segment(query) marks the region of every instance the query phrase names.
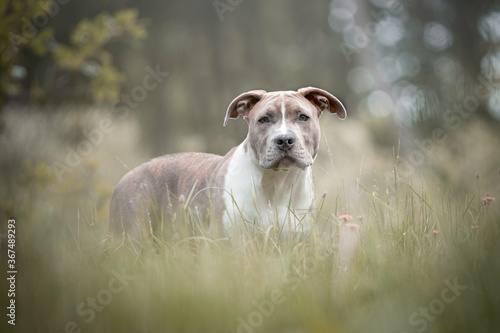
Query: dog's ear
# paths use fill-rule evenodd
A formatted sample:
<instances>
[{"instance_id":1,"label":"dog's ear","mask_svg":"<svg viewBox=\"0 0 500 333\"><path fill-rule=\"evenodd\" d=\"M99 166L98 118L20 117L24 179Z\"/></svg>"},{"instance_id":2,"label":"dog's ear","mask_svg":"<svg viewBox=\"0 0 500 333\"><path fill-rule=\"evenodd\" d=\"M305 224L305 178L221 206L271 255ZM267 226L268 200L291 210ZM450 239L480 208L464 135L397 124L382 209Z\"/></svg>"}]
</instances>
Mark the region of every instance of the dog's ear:
<instances>
[{"instance_id":1,"label":"dog's ear","mask_svg":"<svg viewBox=\"0 0 500 333\"><path fill-rule=\"evenodd\" d=\"M228 119L237 119L241 113L245 118L258 101L259 101L264 97L267 92L263 90L253 90L242 94L235 98L230 104L227 110L225 119L224 120L224 126L226 126Z\"/></svg>"},{"instance_id":2,"label":"dog's ear","mask_svg":"<svg viewBox=\"0 0 500 333\"><path fill-rule=\"evenodd\" d=\"M336 113L340 119L345 119L347 114L346 110L342 103L334 96L328 92L319 88L309 87L298 89L298 93L302 95L318 109L320 113L324 110L328 109L332 113Z\"/></svg>"}]
</instances>

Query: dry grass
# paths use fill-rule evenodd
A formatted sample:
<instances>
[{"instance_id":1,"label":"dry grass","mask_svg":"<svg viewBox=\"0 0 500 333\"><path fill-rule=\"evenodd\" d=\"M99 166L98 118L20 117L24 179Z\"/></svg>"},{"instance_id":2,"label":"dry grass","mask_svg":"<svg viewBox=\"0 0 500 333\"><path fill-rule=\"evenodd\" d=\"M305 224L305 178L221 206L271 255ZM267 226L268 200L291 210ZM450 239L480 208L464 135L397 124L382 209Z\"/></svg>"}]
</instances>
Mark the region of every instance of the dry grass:
<instances>
[{"instance_id":1,"label":"dry grass","mask_svg":"<svg viewBox=\"0 0 500 333\"><path fill-rule=\"evenodd\" d=\"M499 329L500 265L499 259L500 211L498 202L485 197L495 197L494 189L499 180L486 181L485 176L477 180L474 173L462 175L474 185L464 189L454 183L446 183L427 174L413 174L409 177L384 176L392 171L390 153L387 164L372 163L370 156L349 155L348 139L336 140L340 153L335 151L333 138L327 136L328 148L324 141L315 169L319 208L317 233L294 241L280 237L273 230L262 237L248 237L246 243L232 243L203 234L194 236L182 227L175 235L158 235L158 239L115 247L106 242L107 206L112 187L126 170L122 165L134 166L143 157L134 153L135 141L123 133L123 126L134 127L132 122L117 125L117 131L96 148L95 152L59 182L50 165L65 145L55 139L62 131L50 124L36 130L51 143L39 145L47 151L49 158L28 148L10 163L18 165L19 175L12 174L12 196L2 201L4 211L18 220L18 324L15 331L32 332L77 332L76 326L84 332L422 332L491 332ZM27 141L19 121L18 130L12 129L9 135L22 145ZM130 141L128 151L121 147L125 139ZM466 287L448 290L453 283ZM347 162L339 159L341 153L350 158ZM15 156L13 150L4 153L4 157ZM23 120L23 126L36 126ZM386 151L376 155L382 159ZM17 118L11 115L10 124Z\"/></svg>"}]
</instances>

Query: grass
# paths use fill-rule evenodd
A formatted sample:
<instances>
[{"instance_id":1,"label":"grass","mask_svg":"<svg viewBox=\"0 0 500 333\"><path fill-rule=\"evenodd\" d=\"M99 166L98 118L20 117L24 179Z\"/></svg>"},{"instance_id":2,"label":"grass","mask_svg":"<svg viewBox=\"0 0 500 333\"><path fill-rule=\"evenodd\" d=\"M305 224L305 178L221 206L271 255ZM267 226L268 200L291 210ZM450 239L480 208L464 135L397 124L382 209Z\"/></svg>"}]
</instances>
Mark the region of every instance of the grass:
<instances>
[{"instance_id":1,"label":"grass","mask_svg":"<svg viewBox=\"0 0 500 333\"><path fill-rule=\"evenodd\" d=\"M458 184L438 180L431 176L414 174L409 178L388 177L381 182L377 175L350 175L344 178L332 173L326 177L319 168L315 173L318 192L317 232L299 240L282 237L274 229L259 237L249 237L242 243L212 238L202 232L195 236L186 229L188 216L178 216L176 233L162 233L154 242L150 240L115 247L107 241L107 210L112 182L105 183L95 174L108 163L99 163L90 158L83 162L77 171L67 174L64 182L58 182L45 160L31 151L32 161L13 160L20 175L16 182L20 191L12 193L13 200L2 200L2 210L17 221L16 255L18 272L16 285L17 325L1 332L242 332L496 332L500 330L500 242L500 210L498 200L485 203L481 198L487 196L479 185L473 190L457 190ZM321 187L325 182L333 190L321 197ZM6 283L2 281L2 304L6 304ZM1 238L3 264L7 239ZM354 220L347 221L338 217L351 214ZM6 326L5 317L0 325Z\"/></svg>"},{"instance_id":2,"label":"grass","mask_svg":"<svg viewBox=\"0 0 500 333\"><path fill-rule=\"evenodd\" d=\"M500 329L499 280L499 208L495 201L485 205L477 196L467 197L455 195L452 190L421 182L417 190L409 180L397 180L397 185L383 198L366 190L361 197L367 210L354 224L337 220L333 211L343 211L347 207L332 207L327 196L319 212L318 233L294 243L270 233L263 238L249 238L245 244L232 244L203 235L193 237L184 232L160 238L156 243L149 241L115 247L105 241L105 222L98 219L92 201L70 221L43 214L30 224L19 224L19 266L18 295L19 313L17 330L28 332L63 332L69 327L68 331L115 332L376 332L491 332ZM450 282L466 287L449 303L442 301L442 294ZM108 291L117 273L131 277L117 294ZM96 309L92 310L92 297L97 299ZM422 314L426 307L430 316Z\"/></svg>"}]
</instances>

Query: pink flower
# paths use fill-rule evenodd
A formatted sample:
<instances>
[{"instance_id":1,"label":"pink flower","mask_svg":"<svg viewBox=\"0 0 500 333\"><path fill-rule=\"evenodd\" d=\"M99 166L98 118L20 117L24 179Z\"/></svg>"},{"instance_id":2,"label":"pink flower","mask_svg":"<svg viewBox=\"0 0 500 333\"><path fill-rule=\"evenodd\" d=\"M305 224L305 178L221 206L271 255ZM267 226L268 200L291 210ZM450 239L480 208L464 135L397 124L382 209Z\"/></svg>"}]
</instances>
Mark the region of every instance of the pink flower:
<instances>
[{"instance_id":1,"label":"pink flower","mask_svg":"<svg viewBox=\"0 0 500 333\"><path fill-rule=\"evenodd\" d=\"M487 196L488 197L484 197L480 199L482 200L484 205L486 206L487 205L491 202L495 201L496 199L495 197L491 197Z\"/></svg>"},{"instance_id":2,"label":"pink flower","mask_svg":"<svg viewBox=\"0 0 500 333\"><path fill-rule=\"evenodd\" d=\"M340 220L349 221L354 219L353 216L346 214L338 216L338 218L336 219Z\"/></svg>"}]
</instances>

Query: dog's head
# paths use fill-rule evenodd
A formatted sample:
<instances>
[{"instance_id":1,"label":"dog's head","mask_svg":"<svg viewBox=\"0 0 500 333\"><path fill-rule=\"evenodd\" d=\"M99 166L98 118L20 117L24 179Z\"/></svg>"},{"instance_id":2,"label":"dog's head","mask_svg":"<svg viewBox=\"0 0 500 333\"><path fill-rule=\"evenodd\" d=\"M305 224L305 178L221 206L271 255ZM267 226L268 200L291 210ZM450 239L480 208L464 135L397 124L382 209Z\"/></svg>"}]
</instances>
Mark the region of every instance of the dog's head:
<instances>
[{"instance_id":1,"label":"dog's head","mask_svg":"<svg viewBox=\"0 0 500 333\"><path fill-rule=\"evenodd\" d=\"M292 91L267 92L262 90L255 90L244 93L235 98L228 107L224 123L224 127L230 118L235 119L242 115L248 123L249 129L247 141L259 162L260 166L266 169L285 170L295 167L304 168L312 164L318 152L320 136L319 118L324 110L334 113L341 119L345 119L346 111L343 105L336 97L321 89L310 87Z\"/></svg>"}]
</instances>

